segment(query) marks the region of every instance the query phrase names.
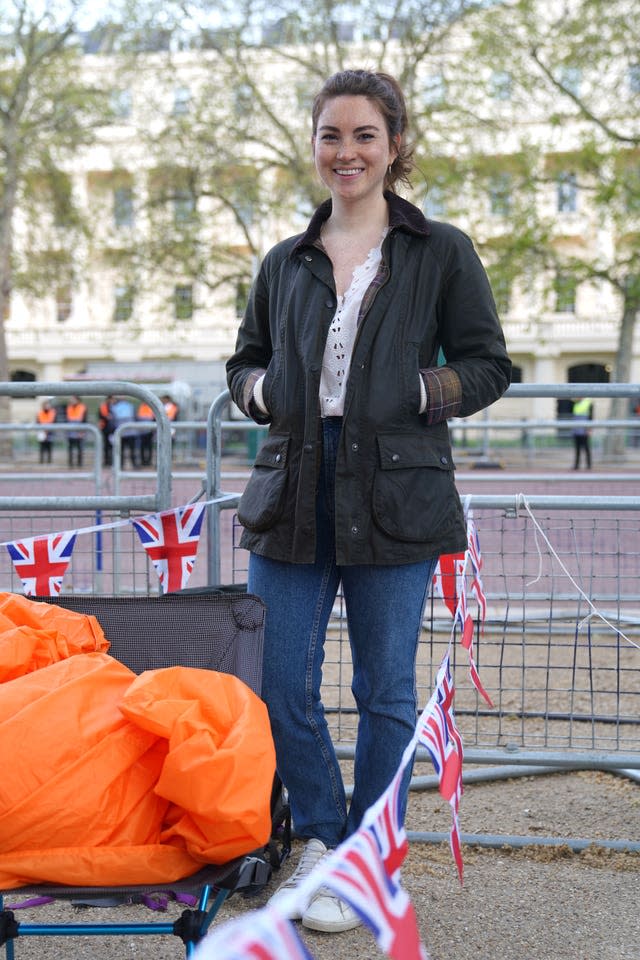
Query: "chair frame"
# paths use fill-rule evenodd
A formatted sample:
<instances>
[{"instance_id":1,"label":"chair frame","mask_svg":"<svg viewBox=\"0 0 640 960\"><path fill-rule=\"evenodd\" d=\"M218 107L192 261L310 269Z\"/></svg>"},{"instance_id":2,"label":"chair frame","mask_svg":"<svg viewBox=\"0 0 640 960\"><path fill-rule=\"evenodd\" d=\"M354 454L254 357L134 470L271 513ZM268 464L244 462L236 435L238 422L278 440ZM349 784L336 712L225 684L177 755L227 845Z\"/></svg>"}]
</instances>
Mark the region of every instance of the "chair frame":
<instances>
[{"instance_id":1,"label":"chair frame","mask_svg":"<svg viewBox=\"0 0 640 960\"><path fill-rule=\"evenodd\" d=\"M206 866L190 877L175 883L110 887L82 887L41 884L0 892L0 948L4 945L6 960L14 960L14 941L25 936L71 936L174 935L183 941L186 957L190 957L228 897L237 891L247 895L260 891L288 855L290 844L290 826L286 804L275 804L279 794L277 777L272 794L272 812L278 819L273 828L285 825L281 836L273 836L265 849L256 851L219 866ZM261 695L264 606L260 599L235 587L181 592L154 597L79 595L37 599L96 617L111 645L109 653L137 673L160 666L179 665L205 667L236 675ZM145 894L161 892L175 893L197 893L197 907L184 910L175 922L131 923L22 923L16 919L13 909L5 904L8 893L14 899L34 896L97 905L114 898L121 903L140 902ZM151 656L139 647L141 638L151 641ZM162 637L154 652L153 636Z\"/></svg>"}]
</instances>

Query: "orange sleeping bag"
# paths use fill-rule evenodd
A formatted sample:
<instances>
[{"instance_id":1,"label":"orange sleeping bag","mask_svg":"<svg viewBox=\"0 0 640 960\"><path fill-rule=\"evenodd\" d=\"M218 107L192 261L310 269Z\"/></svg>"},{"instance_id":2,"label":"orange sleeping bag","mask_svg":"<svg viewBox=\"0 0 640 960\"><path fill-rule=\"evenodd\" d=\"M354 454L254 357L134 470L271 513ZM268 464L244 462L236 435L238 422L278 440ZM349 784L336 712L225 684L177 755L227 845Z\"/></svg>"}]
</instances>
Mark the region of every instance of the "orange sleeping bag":
<instances>
[{"instance_id":1,"label":"orange sleeping bag","mask_svg":"<svg viewBox=\"0 0 640 960\"><path fill-rule=\"evenodd\" d=\"M275 767L274 751L265 704L241 681L224 673L180 667L149 671L138 677L105 652L109 645L95 618L11 594L0 594L0 755L3 772L0 782L0 890L41 882L101 886L171 882L189 875L206 863L223 863L266 843L271 827L270 797Z\"/></svg>"}]
</instances>

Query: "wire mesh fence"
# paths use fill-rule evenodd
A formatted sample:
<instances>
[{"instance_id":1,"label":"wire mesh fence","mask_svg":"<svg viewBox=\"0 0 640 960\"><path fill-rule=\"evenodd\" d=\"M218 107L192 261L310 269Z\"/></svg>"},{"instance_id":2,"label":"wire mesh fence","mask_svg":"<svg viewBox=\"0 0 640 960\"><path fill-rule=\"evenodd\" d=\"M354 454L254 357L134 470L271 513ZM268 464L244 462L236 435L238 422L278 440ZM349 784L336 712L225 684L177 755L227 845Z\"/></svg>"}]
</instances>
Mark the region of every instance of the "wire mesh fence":
<instances>
[{"instance_id":1,"label":"wire mesh fence","mask_svg":"<svg viewBox=\"0 0 640 960\"><path fill-rule=\"evenodd\" d=\"M475 659L482 682L494 705L489 707L470 680L467 652L453 634L452 659L456 685L456 716L466 746L484 750L500 749L523 756L538 751L592 751L624 754L637 753L640 765L640 556L636 547L640 533L640 515L567 515L552 511L540 516L527 512L509 517L504 511L474 511L481 544L483 585L488 608L484 622L476 615L474 645ZM355 740L357 715L350 689L351 675L348 636L342 598L338 595L330 623L325 651L323 695L334 737L347 745ZM417 660L418 705L424 706L430 697L440 663L452 638L453 618L436 591L432 590L426 607ZM247 556L238 546L239 527L234 525L234 577L246 581Z\"/></svg>"}]
</instances>

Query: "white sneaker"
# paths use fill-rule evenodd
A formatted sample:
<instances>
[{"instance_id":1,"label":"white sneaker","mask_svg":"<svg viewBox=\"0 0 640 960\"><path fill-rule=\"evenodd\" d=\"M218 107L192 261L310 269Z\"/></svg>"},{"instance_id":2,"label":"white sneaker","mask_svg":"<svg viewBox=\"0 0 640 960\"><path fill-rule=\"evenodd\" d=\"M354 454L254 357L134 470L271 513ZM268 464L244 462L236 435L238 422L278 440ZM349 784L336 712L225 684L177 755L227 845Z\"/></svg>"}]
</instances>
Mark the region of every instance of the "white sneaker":
<instances>
[{"instance_id":1,"label":"white sneaker","mask_svg":"<svg viewBox=\"0 0 640 960\"><path fill-rule=\"evenodd\" d=\"M299 862L296 868L288 878L280 884L268 902L272 904L284 895L289 893L298 886L300 882L308 876L328 851L323 842L318 839L311 839L306 842ZM299 920L303 917L300 911L288 917L292 920Z\"/></svg>"},{"instance_id":2,"label":"white sneaker","mask_svg":"<svg viewBox=\"0 0 640 960\"><path fill-rule=\"evenodd\" d=\"M313 896L309 905L302 915L302 924L307 928L318 931L329 933L343 932L354 928L360 925L361 920L351 906L326 887L321 887Z\"/></svg>"}]
</instances>

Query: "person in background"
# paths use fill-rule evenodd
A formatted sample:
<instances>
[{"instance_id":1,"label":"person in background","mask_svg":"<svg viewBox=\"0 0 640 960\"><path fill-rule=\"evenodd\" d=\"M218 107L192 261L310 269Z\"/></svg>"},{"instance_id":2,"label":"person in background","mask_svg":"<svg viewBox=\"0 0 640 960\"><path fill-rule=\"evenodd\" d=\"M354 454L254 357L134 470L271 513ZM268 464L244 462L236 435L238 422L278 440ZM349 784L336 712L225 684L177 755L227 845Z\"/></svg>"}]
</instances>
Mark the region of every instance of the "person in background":
<instances>
[{"instance_id":1,"label":"person in background","mask_svg":"<svg viewBox=\"0 0 640 960\"><path fill-rule=\"evenodd\" d=\"M413 168L403 92L391 75L348 69L329 78L312 103L312 145L316 172L331 195L315 212L305 232L276 244L265 256L255 280L226 375L232 398L244 413L269 429L238 507L243 547L249 551L248 589L266 603L262 685L276 746L277 768L288 792L296 834L306 842L299 864L276 897L308 875L320 859L358 828L364 814L390 784L417 723L416 654L425 603L439 554L466 550L465 516L456 487L447 418L471 415L498 400L510 383L511 365L487 275L468 236L449 224L426 220L420 209L395 193ZM359 714L350 805L320 696L325 632L340 584L344 597L353 669L352 689ZM349 905L322 887L301 915L303 926L330 933L357 927L359 918ZM405 815L410 777L407 769L400 796L400 820Z\"/></svg>"},{"instance_id":2,"label":"person in background","mask_svg":"<svg viewBox=\"0 0 640 960\"><path fill-rule=\"evenodd\" d=\"M126 424L135 423L135 408L133 402L125 397L116 397L112 404L111 411L113 419L113 432L120 428L120 469L125 469L127 456L132 468L137 469L139 465L138 456L138 436L135 428L127 430Z\"/></svg>"},{"instance_id":3,"label":"person in background","mask_svg":"<svg viewBox=\"0 0 640 960\"><path fill-rule=\"evenodd\" d=\"M142 467L148 466L152 465L154 430L139 433L139 442L140 462ZM155 417L152 407L145 401L141 401L136 412L136 420L139 422L155 422Z\"/></svg>"},{"instance_id":4,"label":"person in background","mask_svg":"<svg viewBox=\"0 0 640 960\"><path fill-rule=\"evenodd\" d=\"M574 471L578 471L583 453L587 469L591 469L592 462L591 458L590 431L587 425L593 418L593 402L587 398L578 398L572 405L572 419L574 423L572 432L574 447Z\"/></svg>"},{"instance_id":5,"label":"person in background","mask_svg":"<svg viewBox=\"0 0 640 960\"><path fill-rule=\"evenodd\" d=\"M102 434L103 456L103 466L111 466L113 450L112 448L113 418L111 410L114 399L112 395L108 395L100 404L98 410L98 427Z\"/></svg>"},{"instance_id":6,"label":"person in background","mask_svg":"<svg viewBox=\"0 0 640 960\"><path fill-rule=\"evenodd\" d=\"M631 434L631 446L635 448L640 447L640 426L639 426L632 429ZM640 420L640 398L636 398L632 405L632 414L636 419Z\"/></svg>"},{"instance_id":7,"label":"person in background","mask_svg":"<svg viewBox=\"0 0 640 960\"><path fill-rule=\"evenodd\" d=\"M170 422L173 423L178 419L179 413L179 406L170 395L166 394L161 398L165 411ZM173 454L173 448L176 432L174 427L171 428L172 452Z\"/></svg>"},{"instance_id":8,"label":"person in background","mask_svg":"<svg viewBox=\"0 0 640 960\"><path fill-rule=\"evenodd\" d=\"M178 418L179 414L179 406L170 395L165 395L162 396L161 400L168 418L171 422L175 422Z\"/></svg>"},{"instance_id":9,"label":"person in background","mask_svg":"<svg viewBox=\"0 0 640 960\"><path fill-rule=\"evenodd\" d=\"M53 432L46 428L56 421L56 411L50 400L44 400L37 414L37 423L43 428L38 431L39 455L39 464L52 463Z\"/></svg>"},{"instance_id":10,"label":"person in background","mask_svg":"<svg viewBox=\"0 0 640 960\"><path fill-rule=\"evenodd\" d=\"M68 455L68 466L71 468L75 465L79 467L83 467L83 450L84 446L85 432L81 430L72 430L67 433ZM78 395L73 395L66 407L66 418L69 423L79 424L87 422L87 408Z\"/></svg>"}]
</instances>

